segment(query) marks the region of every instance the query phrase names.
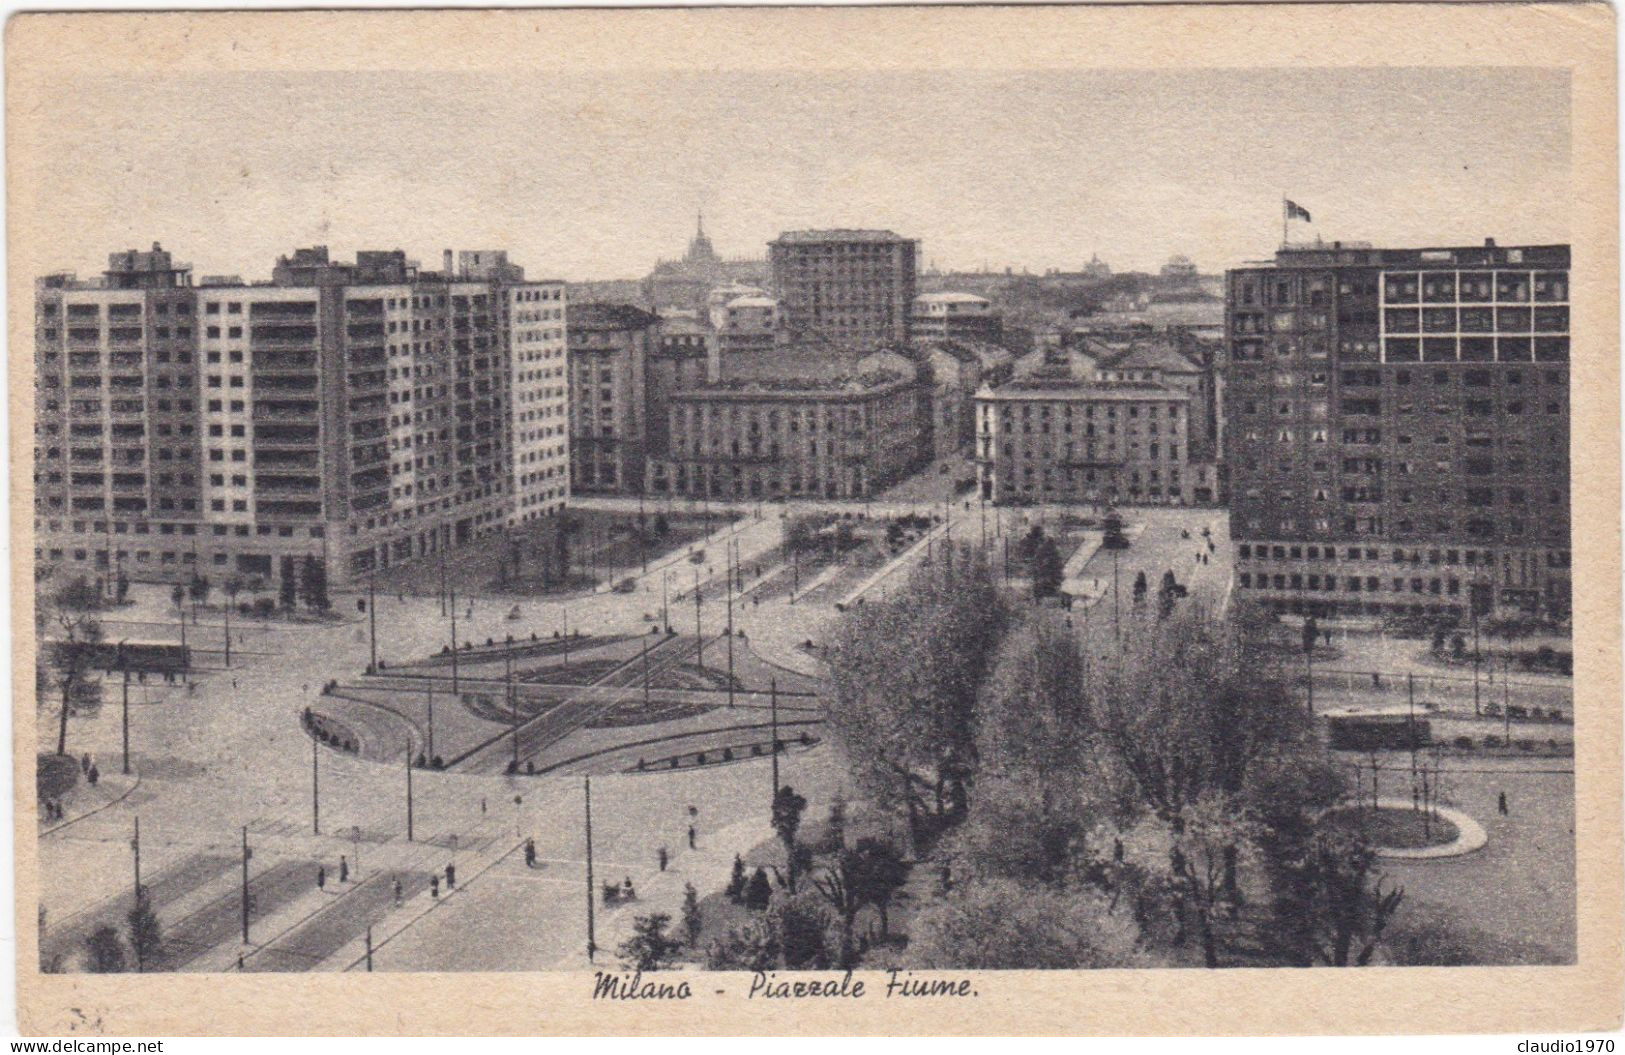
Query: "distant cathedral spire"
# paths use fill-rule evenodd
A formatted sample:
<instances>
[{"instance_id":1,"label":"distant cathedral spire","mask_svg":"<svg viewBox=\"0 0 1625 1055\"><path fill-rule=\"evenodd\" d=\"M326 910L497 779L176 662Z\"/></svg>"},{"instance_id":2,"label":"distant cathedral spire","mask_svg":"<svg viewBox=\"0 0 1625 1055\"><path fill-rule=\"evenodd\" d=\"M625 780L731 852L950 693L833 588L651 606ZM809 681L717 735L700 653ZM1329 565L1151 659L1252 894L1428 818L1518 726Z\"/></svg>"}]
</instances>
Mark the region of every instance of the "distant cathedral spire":
<instances>
[{"instance_id":1,"label":"distant cathedral spire","mask_svg":"<svg viewBox=\"0 0 1625 1055\"><path fill-rule=\"evenodd\" d=\"M696 233L690 244L686 258L687 262L711 262L717 259L711 242L705 233L703 225L703 210L696 210Z\"/></svg>"}]
</instances>

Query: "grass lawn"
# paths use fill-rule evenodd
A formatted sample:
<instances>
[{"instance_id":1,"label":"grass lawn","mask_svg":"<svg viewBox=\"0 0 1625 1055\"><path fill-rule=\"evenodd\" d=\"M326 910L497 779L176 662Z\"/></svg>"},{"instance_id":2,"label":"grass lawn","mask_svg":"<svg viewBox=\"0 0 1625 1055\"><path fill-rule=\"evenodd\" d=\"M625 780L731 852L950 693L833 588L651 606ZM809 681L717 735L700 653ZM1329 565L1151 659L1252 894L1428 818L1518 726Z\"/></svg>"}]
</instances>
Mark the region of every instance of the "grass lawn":
<instances>
[{"instance_id":1,"label":"grass lawn","mask_svg":"<svg viewBox=\"0 0 1625 1055\"><path fill-rule=\"evenodd\" d=\"M1430 818L1418 810L1358 807L1336 810L1326 816L1326 820L1334 826L1363 832L1372 846L1381 848L1410 849L1449 844L1457 838L1458 830L1453 823L1435 814Z\"/></svg>"}]
</instances>

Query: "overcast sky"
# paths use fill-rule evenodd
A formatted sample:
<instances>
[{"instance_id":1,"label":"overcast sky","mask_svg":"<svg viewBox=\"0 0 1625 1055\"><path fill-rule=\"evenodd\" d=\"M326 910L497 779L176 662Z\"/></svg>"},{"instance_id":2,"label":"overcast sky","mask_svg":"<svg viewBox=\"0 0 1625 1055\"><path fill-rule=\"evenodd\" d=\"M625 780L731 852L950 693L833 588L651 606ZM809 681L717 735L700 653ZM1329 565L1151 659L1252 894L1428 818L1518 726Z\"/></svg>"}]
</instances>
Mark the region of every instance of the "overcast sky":
<instances>
[{"instance_id":1,"label":"overcast sky","mask_svg":"<svg viewBox=\"0 0 1625 1055\"><path fill-rule=\"evenodd\" d=\"M777 231L802 227L879 226L922 240L924 264L1075 269L1096 253L1118 269L1149 269L1182 252L1210 271L1270 255L1279 239L1283 191L1315 215L1304 235L1399 245L1567 241L1569 234L1569 103L1565 70L1372 70L1022 73L705 74L648 77L328 74L92 79L61 84L38 123L20 129L22 203L61 238L50 268L99 272L108 251L161 242L201 272L266 278L276 254L318 243L347 258L358 248L401 248L435 268L442 248L507 248L533 277L632 278L685 249L698 208L721 254L758 256Z\"/></svg>"}]
</instances>

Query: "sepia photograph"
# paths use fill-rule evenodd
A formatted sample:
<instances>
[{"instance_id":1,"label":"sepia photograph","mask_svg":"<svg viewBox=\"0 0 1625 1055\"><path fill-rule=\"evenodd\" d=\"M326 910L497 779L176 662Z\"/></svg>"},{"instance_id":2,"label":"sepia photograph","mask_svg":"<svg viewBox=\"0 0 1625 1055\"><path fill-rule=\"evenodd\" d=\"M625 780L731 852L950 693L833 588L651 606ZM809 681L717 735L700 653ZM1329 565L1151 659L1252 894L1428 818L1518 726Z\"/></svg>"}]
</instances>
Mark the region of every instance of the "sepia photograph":
<instances>
[{"instance_id":1,"label":"sepia photograph","mask_svg":"<svg viewBox=\"0 0 1625 1055\"><path fill-rule=\"evenodd\" d=\"M924 1032L936 1006L969 1016L1004 972L1191 978L1249 968L1330 988L1392 968L1599 967L1583 955L1576 791L1593 756L1597 851L1615 856L1598 912L1618 914L1618 349L1614 190L1582 209L1573 63L1551 49L1518 61L1235 61L911 64L840 64L711 63L705 51L623 66L512 62L302 62L254 40L294 15L21 16L8 29L18 883L19 972L41 985L113 985L96 975L212 975L250 1001L263 973L551 976L580 1008L826 997L902 1002ZM484 55L507 14L557 44L650 12L506 13L461 27ZM746 12L693 12L691 42L767 30ZM319 32L375 56L391 26L358 14ZM954 14L867 11L914 33L952 35ZM1612 122L1612 13L1595 22ZM1589 953L1617 972L1617 917ZM1573 536L1586 522L1603 563L1583 566ZM195 1009L172 1008L178 1030L209 1032Z\"/></svg>"}]
</instances>

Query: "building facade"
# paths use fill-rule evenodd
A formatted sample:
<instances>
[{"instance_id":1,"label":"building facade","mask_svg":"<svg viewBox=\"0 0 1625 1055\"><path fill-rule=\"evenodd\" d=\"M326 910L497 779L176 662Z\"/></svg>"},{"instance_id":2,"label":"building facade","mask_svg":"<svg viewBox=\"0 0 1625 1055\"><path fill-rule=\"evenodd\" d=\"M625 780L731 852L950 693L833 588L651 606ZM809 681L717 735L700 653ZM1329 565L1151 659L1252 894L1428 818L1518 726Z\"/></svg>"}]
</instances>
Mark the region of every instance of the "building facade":
<instances>
[{"instance_id":1,"label":"building facade","mask_svg":"<svg viewBox=\"0 0 1625 1055\"><path fill-rule=\"evenodd\" d=\"M634 306L621 304L584 304L572 309L567 327L570 369L571 477L574 489L583 493L634 494L645 487L649 359L659 340L661 318Z\"/></svg>"},{"instance_id":2,"label":"building facade","mask_svg":"<svg viewBox=\"0 0 1625 1055\"><path fill-rule=\"evenodd\" d=\"M768 246L772 281L791 340L821 339L839 348L866 350L885 343L907 345L910 333L910 320L917 289L918 242L881 230L810 230L783 233Z\"/></svg>"},{"instance_id":3,"label":"building facade","mask_svg":"<svg viewBox=\"0 0 1625 1055\"><path fill-rule=\"evenodd\" d=\"M987 298L967 293L942 292L921 294L913 302L910 333L913 341L974 341L997 343L1003 338L1002 317Z\"/></svg>"},{"instance_id":4,"label":"building facade","mask_svg":"<svg viewBox=\"0 0 1625 1055\"><path fill-rule=\"evenodd\" d=\"M353 265L331 262L322 246L279 259L270 284L192 286L188 269L155 245L150 253L113 253L102 279L42 278L36 292L37 559L100 577L121 572L134 579L279 578L310 555L325 560L330 580L338 582L558 510L568 495L564 394L557 374L564 360L562 284L526 281L514 267L477 282L449 269L425 273L399 252L361 252Z\"/></svg>"},{"instance_id":5,"label":"building facade","mask_svg":"<svg viewBox=\"0 0 1625 1055\"><path fill-rule=\"evenodd\" d=\"M1225 429L1238 594L1278 610L1322 614L1466 616L1475 611L1568 618L1570 607L1568 246L1501 247L1488 240L1483 246L1386 250L1342 243L1280 250L1273 263L1228 274L1226 330L1230 362Z\"/></svg>"},{"instance_id":6,"label":"building facade","mask_svg":"<svg viewBox=\"0 0 1625 1055\"><path fill-rule=\"evenodd\" d=\"M1179 388L1146 382L1113 382L1082 379L1067 371L1031 373L1000 386L983 388L976 396L976 452L983 497L998 503L1065 503L1179 505L1193 501L1188 435L1190 395Z\"/></svg>"},{"instance_id":7,"label":"building facade","mask_svg":"<svg viewBox=\"0 0 1625 1055\"><path fill-rule=\"evenodd\" d=\"M916 365L899 355L883 353L846 360L816 359L790 351L743 359L720 380L674 394L667 409L669 445L651 465L652 493L727 498L768 498L781 497L866 498L918 468L925 455Z\"/></svg>"},{"instance_id":8,"label":"building facade","mask_svg":"<svg viewBox=\"0 0 1625 1055\"><path fill-rule=\"evenodd\" d=\"M720 286L748 283L754 286L766 281L767 262L759 258L724 259L716 251L703 226L703 216L697 216L696 231L683 257L678 260L661 260L641 283L642 301L650 310L659 311L669 308L704 311L712 290Z\"/></svg>"}]
</instances>

